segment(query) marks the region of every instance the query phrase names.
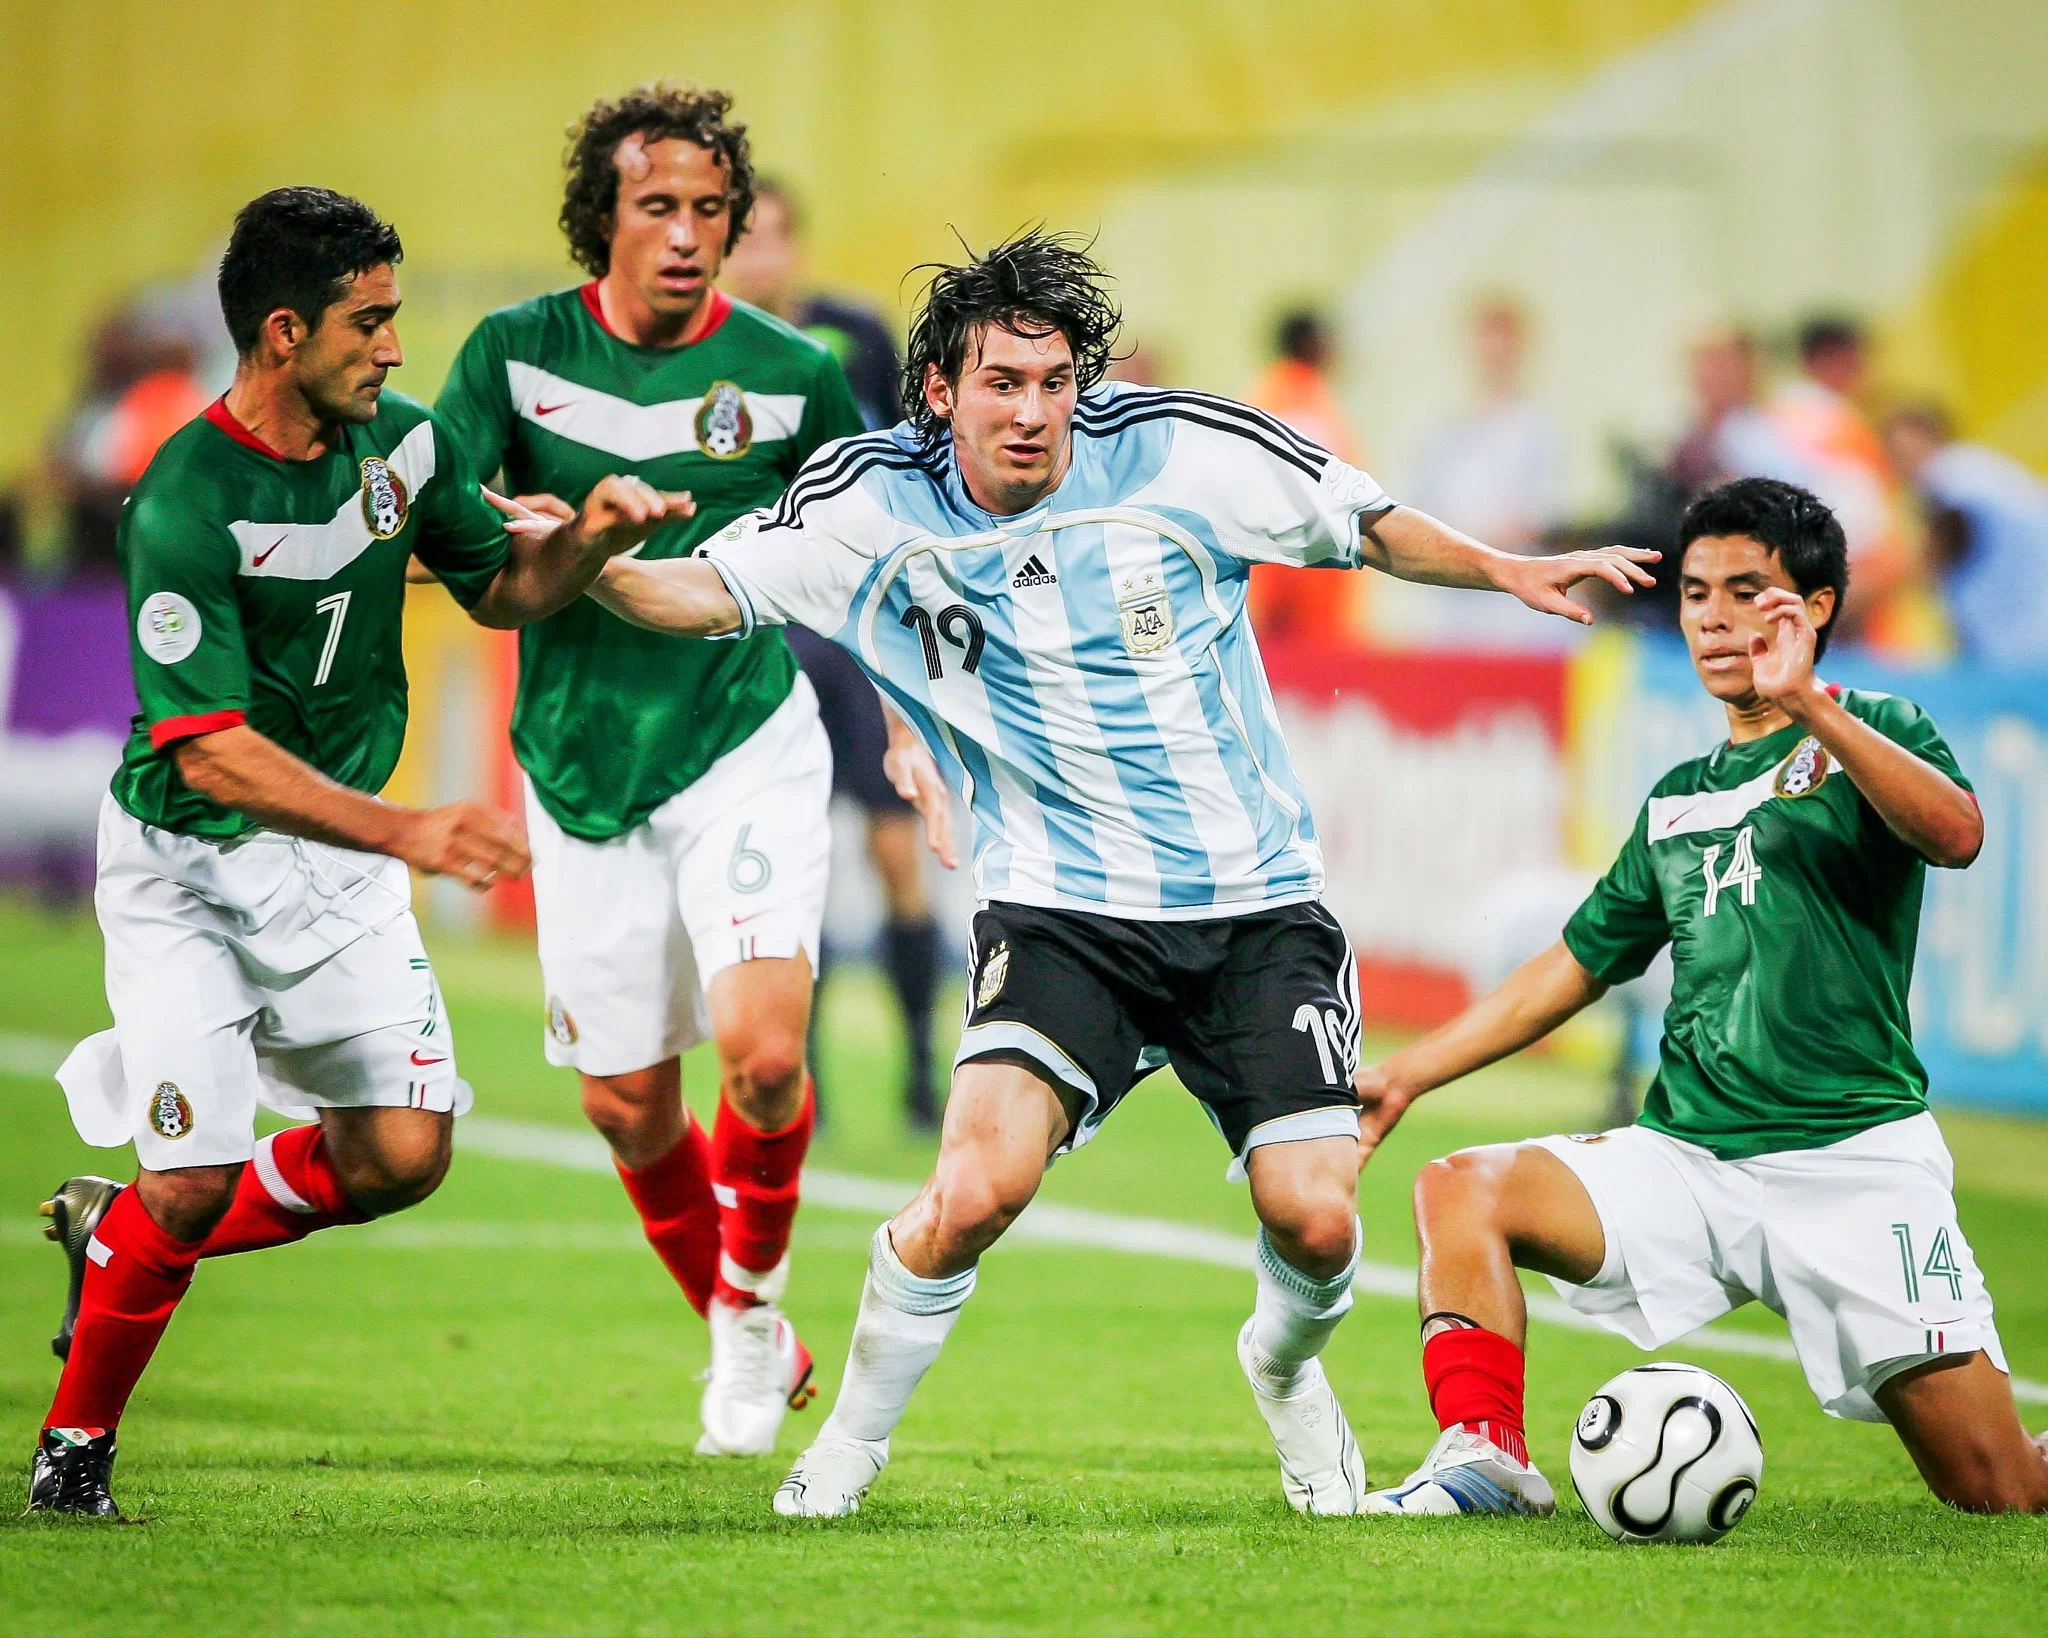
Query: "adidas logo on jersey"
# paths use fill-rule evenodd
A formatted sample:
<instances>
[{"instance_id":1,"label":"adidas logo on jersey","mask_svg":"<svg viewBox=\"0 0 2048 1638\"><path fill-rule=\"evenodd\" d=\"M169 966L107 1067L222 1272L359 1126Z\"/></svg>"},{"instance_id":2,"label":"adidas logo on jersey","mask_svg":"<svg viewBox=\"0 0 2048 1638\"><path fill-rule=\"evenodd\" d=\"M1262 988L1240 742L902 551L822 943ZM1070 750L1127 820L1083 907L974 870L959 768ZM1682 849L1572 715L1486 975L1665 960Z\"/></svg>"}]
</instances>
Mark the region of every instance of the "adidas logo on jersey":
<instances>
[{"instance_id":1,"label":"adidas logo on jersey","mask_svg":"<svg viewBox=\"0 0 2048 1638\"><path fill-rule=\"evenodd\" d=\"M1028 556L1011 580L1010 584L1013 589L1055 585L1059 582L1057 574L1047 568L1040 557L1035 553Z\"/></svg>"}]
</instances>

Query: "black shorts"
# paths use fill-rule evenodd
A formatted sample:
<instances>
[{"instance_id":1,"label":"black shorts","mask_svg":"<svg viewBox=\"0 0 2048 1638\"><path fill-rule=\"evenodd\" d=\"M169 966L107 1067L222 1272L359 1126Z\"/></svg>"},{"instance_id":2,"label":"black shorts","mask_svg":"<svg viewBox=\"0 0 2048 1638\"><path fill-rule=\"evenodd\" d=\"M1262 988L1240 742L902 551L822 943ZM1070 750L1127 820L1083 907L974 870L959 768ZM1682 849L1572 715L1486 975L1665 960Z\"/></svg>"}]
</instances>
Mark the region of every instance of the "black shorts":
<instances>
[{"instance_id":1,"label":"black shorts","mask_svg":"<svg viewBox=\"0 0 2048 1638\"><path fill-rule=\"evenodd\" d=\"M1160 923L995 902L978 912L972 926L967 1019L956 1063L997 1055L1020 1055L1079 1097L1079 1117L1063 1150L1084 1144L1138 1079L1170 1061L1240 1160L1261 1143L1357 1133L1358 1104L1352 1082L1358 1065L1360 1021L1355 957L1341 928L1320 903L1308 902L1233 917Z\"/></svg>"},{"instance_id":2,"label":"black shorts","mask_svg":"<svg viewBox=\"0 0 2048 1638\"><path fill-rule=\"evenodd\" d=\"M817 697L821 721L830 742L833 760L833 795L845 795L873 815L907 814L912 811L884 774L882 763L887 746L887 729L878 692L852 656L835 643L799 626L786 627L786 636Z\"/></svg>"}]
</instances>

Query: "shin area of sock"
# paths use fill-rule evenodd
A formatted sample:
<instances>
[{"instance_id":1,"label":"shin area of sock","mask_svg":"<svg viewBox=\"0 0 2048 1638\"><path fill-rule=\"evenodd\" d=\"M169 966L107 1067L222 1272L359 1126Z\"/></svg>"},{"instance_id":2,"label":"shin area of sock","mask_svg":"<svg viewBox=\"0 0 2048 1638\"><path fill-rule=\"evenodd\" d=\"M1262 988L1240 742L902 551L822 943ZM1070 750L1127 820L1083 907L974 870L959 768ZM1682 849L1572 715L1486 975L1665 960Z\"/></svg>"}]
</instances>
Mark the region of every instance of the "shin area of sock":
<instances>
[{"instance_id":1,"label":"shin area of sock","mask_svg":"<svg viewBox=\"0 0 2048 1638\"><path fill-rule=\"evenodd\" d=\"M1478 1327L1441 1331L1423 1346L1423 1369L1431 1405L1441 1428L1464 1426L1481 1433L1518 1460L1526 1461L1524 1396L1526 1367L1524 1351L1505 1336Z\"/></svg>"},{"instance_id":2,"label":"shin area of sock","mask_svg":"<svg viewBox=\"0 0 2048 1638\"><path fill-rule=\"evenodd\" d=\"M319 1229L368 1220L349 1200L326 1144L324 1131L317 1123L293 1127L258 1140L252 1160L244 1166L233 1203L203 1244L202 1257L212 1258L292 1243Z\"/></svg>"},{"instance_id":3,"label":"shin area of sock","mask_svg":"<svg viewBox=\"0 0 2048 1638\"><path fill-rule=\"evenodd\" d=\"M719 1265L721 1238L720 1210L713 1193L710 1142L701 1125L691 1118L681 1138L667 1154L643 1169L618 1168L623 1185L641 1219L646 1238L697 1314L705 1314L711 1299Z\"/></svg>"},{"instance_id":4,"label":"shin area of sock","mask_svg":"<svg viewBox=\"0 0 2048 1638\"><path fill-rule=\"evenodd\" d=\"M153 1220L132 1187L117 1195L88 1243L89 1262L71 1346L45 1425L104 1430L115 1426L189 1283L203 1243L175 1239Z\"/></svg>"}]
</instances>

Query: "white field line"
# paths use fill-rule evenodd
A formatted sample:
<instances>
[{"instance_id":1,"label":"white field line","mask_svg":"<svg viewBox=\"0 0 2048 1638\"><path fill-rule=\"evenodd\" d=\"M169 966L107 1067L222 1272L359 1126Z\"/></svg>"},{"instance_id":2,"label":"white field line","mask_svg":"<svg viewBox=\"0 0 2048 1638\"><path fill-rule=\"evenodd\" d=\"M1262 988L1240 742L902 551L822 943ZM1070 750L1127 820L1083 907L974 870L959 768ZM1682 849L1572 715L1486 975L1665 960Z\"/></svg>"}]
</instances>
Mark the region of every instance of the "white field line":
<instances>
[{"instance_id":1,"label":"white field line","mask_svg":"<svg viewBox=\"0 0 2048 1638\"><path fill-rule=\"evenodd\" d=\"M1253 1242L1235 1234L1174 1222L1035 1201L998 1245L1061 1245L1160 1256L1249 1273L1253 1267ZM356 1244L379 1243L395 1249L489 1248L606 1250L639 1244L638 1236L599 1225L410 1224L400 1220L366 1230ZM456 1123L459 1144L477 1153L609 1176L614 1170L608 1148L595 1133L471 1114ZM916 1185L806 1167L802 1198L812 1205L888 1216L914 1194ZM1790 1340L1714 1326L1699 1330L1670 1347L1797 1362ZM0 1032L0 1073L38 1077L50 1075L69 1047L48 1037ZM1365 1294L1414 1302L1415 1271L1398 1265L1361 1261L1354 1287ZM1547 1324L1610 1335L1602 1325L1548 1294L1527 1297L1529 1317ZM2014 1395L2025 1402L2048 1403L2048 1384L2013 1378ZM0 1244L30 1238L9 1227Z\"/></svg>"}]
</instances>

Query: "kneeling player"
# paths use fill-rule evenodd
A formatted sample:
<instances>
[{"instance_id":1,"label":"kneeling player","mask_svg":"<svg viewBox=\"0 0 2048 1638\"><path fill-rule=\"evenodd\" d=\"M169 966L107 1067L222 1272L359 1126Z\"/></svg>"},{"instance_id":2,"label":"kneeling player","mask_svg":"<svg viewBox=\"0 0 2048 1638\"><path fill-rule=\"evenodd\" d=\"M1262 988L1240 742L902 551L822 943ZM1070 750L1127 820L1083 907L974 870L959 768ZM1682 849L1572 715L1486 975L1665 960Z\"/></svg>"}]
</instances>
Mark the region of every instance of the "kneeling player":
<instances>
[{"instance_id":1,"label":"kneeling player","mask_svg":"<svg viewBox=\"0 0 2048 1638\"><path fill-rule=\"evenodd\" d=\"M411 904L407 865L481 886L527 869L527 850L506 820L465 803L419 813L376 799L402 747L407 711L400 631L406 560L416 551L480 624L516 627L576 599L605 559L689 508L630 478L608 478L542 543L511 552L500 520L427 410L383 387L397 364L398 235L358 202L315 188L286 188L260 197L241 212L219 271L223 313L242 356L227 394L163 445L124 510L120 548L136 632L132 659L141 712L101 814L96 895L114 1028L83 1043L59 1071L81 1136L100 1146L136 1145L135 1184L74 1177L44 1207L71 1261L71 1298L54 1346L66 1363L34 1460L29 1508L109 1516L116 1423L201 1258L260 1249L414 1205L437 1188L448 1162L452 1118L468 1101ZM257 1104L318 1120L254 1141Z\"/></svg>"},{"instance_id":2,"label":"kneeling player","mask_svg":"<svg viewBox=\"0 0 2048 1638\"><path fill-rule=\"evenodd\" d=\"M1905 699L1831 688L1813 675L1847 582L1843 529L1812 494L1772 479L1739 479L1698 499L1681 525L1681 624L1702 684L1726 707L1729 741L1659 781L1618 859L1553 945L1459 1017L1362 1076L1368 1142L1383 1136L1415 1097L1536 1041L1672 944L1675 980L1658 1073L1638 1124L1612 1132L1469 1150L1429 1164L1416 1184L1425 1376L1443 1435L1406 1483L1370 1496L1365 1510L1396 1514L1551 1513L1552 1489L1527 1459L1523 1430L1525 1306L1514 1268L1544 1272L1573 1307L1648 1348L1660 1347L1751 1299L1785 1316L1809 1384L1830 1415L1892 1423L1933 1492L1954 1506L1981 1511L2048 1509L2048 1461L2020 1427L1986 1288L1956 1218L1950 1157L1925 1099L1926 1076L1910 1044L1907 998L1927 862L1961 869L1981 848L1983 821L1952 754L1925 713Z\"/></svg>"}]
</instances>

